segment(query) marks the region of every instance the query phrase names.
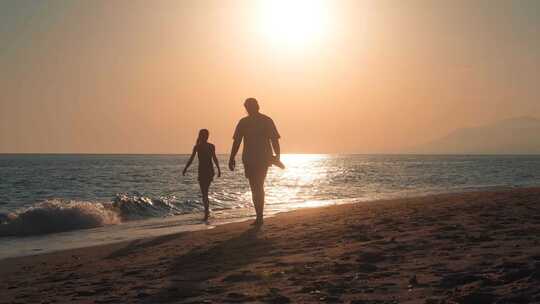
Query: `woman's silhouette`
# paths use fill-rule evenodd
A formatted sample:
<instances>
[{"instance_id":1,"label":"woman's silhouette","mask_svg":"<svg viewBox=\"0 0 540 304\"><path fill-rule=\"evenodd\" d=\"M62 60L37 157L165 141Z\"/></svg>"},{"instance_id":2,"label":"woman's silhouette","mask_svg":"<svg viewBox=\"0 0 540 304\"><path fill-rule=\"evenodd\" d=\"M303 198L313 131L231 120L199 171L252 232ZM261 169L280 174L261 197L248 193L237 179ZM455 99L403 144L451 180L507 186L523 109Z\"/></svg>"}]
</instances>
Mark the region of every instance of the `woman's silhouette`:
<instances>
[{"instance_id":1,"label":"woman's silhouette","mask_svg":"<svg viewBox=\"0 0 540 304\"><path fill-rule=\"evenodd\" d=\"M218 177L222 176L218 160L215 151L215 146L208 142L209 132L207 129L200 129L197 141L190 158L187 163L183 171L183 175L185 175L189 167L192 163L196 154L197 154L199 163L198 170L198 178L205 210L205 214L204 221L207 221L209 217L209 201L208 194L210 185L213 180L214 174L213 162L215 163L218 170Z\"/></svg>"}]
</instances>

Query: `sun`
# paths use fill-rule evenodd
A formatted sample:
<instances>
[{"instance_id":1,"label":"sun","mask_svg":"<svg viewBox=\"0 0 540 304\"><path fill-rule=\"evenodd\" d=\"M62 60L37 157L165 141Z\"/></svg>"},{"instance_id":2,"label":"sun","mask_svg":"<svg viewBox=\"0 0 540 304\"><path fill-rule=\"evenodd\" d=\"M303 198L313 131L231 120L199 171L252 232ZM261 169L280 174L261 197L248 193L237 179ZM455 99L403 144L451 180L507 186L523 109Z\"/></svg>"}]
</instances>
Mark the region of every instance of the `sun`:
<instances>
[{"instance_id":1,"label":"sun","mask_svg":"<svg viewBox=\"0 0 540 304\"><path fill-rule=\"evenodd\" d=\"M260 0L260 10L259 19L261 30L265 40L277 46L284 47L308 47L313 44L321 41L328 33L330 23L328 1L320 0Z\"/></svg>"}]
</instances>

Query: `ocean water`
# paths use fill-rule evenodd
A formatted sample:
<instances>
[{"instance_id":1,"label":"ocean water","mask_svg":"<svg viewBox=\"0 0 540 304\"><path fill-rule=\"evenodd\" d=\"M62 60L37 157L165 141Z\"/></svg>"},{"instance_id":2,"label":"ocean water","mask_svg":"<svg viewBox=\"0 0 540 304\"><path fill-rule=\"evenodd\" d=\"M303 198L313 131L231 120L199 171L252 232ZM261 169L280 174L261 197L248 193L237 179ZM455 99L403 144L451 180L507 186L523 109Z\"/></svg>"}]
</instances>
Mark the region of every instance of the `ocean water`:
<instances>
[{"instance_id":1,"label":"ocean water","mask_svg":"<svg viewBox=\"0 0 540 304\"><path fill-rule=\"evenodd\" d=\"M219 157L224 174L212 183L210 199L213 216L209 226L201 223L202 211L196 174L196 163L185 177L180 175L188 155L0 155L0 258L25 255L113 242L190 230L209 229L222 223L246 220L254 215L249 188L240 163L236 171L232 173L226 168L228 157L224 155ZM540 186L540 156L425 156L403 155L316 155L292 154L282 156L286 169L270 168L267 180L266 215L302 208L344 203L364 203L379 199L440 193L468 191L490 188Z\"/></svg>"}]
</instances>

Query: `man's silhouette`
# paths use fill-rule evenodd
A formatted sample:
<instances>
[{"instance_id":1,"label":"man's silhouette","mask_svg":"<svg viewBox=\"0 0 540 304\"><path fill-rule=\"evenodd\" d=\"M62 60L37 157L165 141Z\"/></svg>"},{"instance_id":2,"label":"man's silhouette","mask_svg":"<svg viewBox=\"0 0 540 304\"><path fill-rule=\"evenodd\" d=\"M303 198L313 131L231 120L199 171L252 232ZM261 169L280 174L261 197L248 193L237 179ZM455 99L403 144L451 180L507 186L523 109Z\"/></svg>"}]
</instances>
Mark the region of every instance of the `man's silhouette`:
<instances>
[{"instance_id":1,"label":"man's silhouette","mask_svg":"<svg viewBox=\"0 0 540 304\"><path fill-rule=\"evenodd\" d=\"M265 200L264 184L268 168L273 163L279 163L280 153L279 134L272 119L264 114L259 113L259 104L255 98L247 98L244 105L248 115L240 120L237 126L233 137L234 141L231 152L229 163L230 170L234 170L235 166L235 157L239 149L242 139L244 141L242 159L245 171L245 176L248 178L252 194L252 198L257 216L254 225L262 225Z\"/></svg>"}]
</instances>

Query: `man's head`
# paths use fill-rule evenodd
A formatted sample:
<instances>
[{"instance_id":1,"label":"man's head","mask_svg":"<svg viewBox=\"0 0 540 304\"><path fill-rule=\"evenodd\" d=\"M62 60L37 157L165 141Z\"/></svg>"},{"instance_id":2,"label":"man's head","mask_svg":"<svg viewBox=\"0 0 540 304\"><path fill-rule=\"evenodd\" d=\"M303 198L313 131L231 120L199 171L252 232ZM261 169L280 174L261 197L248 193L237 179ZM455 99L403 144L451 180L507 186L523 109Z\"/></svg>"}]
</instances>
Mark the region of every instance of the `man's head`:
<instances>
[{"instance_id":1,"label":"man's head","mask_svg":"<svg viewBox=\"0 0 540 304\"><path fill-rule=\"evenodd\" d=\"M249 98L245 100L244 105L246 110L249 115L253 115L259 113L259 106L258 101L254 98Z\"/></svg>"}]
</instances>

